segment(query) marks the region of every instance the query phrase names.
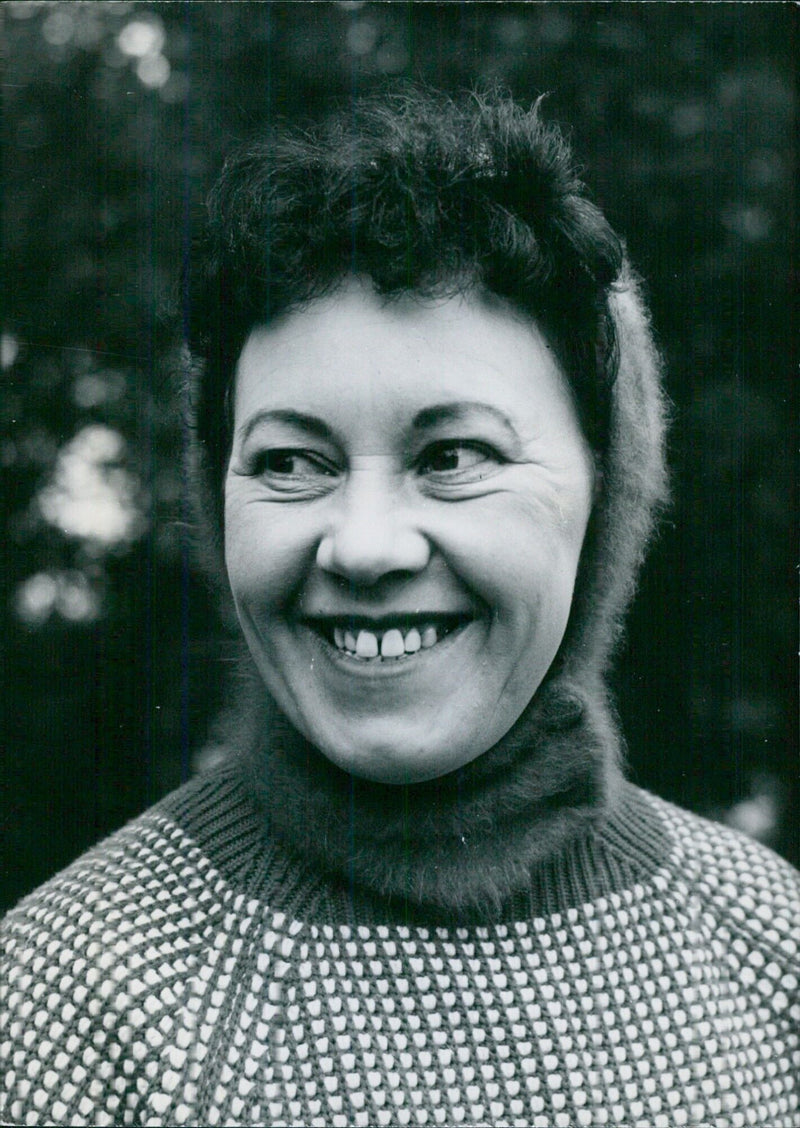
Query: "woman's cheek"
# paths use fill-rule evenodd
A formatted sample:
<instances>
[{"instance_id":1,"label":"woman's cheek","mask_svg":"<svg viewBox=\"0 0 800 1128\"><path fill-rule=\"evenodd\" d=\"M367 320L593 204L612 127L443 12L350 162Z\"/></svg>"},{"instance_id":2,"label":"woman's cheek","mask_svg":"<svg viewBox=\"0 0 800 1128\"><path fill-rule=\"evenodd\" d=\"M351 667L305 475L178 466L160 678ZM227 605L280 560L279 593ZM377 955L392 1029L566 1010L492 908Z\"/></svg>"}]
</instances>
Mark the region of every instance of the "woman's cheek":
<instances>
[{"instance_id":1,"label":"woman's cheek","mask_svg":"<svg viewBox=\"0 0 800 1128\"><path fill-rule=\"evenodd\" d=\"M459 510L441 529L437 544L449 565L472 590L491 606L497 609L536 601L540 590L559 580L576 565L583 537L583 526L578 522L570 522L568 528L560 527L556 519L549 515L545 519L540 507L515 499L494 496L486 505L477 505L468 513Z\"/></svg>"},{"instance_id":2,"label":"woman's cheek","mask_svg":"<svg viewBox=\"0 0 800 1128\"><path fill-rule=\"evenodd\" d=\"M225 521L225 548L228 576L235 598L249 600L260 595L264 596L276 569L277 562L275 552L280 541L270 534L270 522L265 519L264 506L241 496L235 490L231 490L226 498Z\"/></svg>"},{"instance_id":3,"label":"woman's cheek","mask_svg":"<svg viewBox=\"0 0 800 1128\"><path fill-rule=\"evenodd\" d=\"M226 508L226 555L229 578L234 594L266 610L286 606L297 594L307 578L308 570L313 564L316 548L316 526L291 503L271 503L260 499L252 502L232 500Z\"/></svg>"}]
</instances>

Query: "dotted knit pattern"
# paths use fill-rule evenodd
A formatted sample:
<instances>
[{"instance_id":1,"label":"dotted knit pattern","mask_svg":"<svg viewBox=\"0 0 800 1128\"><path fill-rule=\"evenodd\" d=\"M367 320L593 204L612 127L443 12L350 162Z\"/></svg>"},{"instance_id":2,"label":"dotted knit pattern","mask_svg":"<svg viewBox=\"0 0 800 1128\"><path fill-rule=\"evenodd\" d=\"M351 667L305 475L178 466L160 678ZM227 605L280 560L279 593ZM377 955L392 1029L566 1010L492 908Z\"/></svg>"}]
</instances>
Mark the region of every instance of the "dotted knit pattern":
<instances>
[{"instance_id":1,"label":"dotted knit pattern","mask_svg":"<svg viewBox=\"0 0 800 1128\"><path fill-rule=\"evenodd\" d=\"M375 922L335 923L278 909L273 898L251 896L212 863L210 845L186 833L162 805L135 821L24 901L5 921L0 952L0 1122L8 1124L132 1125L477 1125L564 1128L586 1126L799 1128L800 1122L799 875L759 844L630 789L667 831L672 854L663 866L613 891L555 912L484 926L447 927Z\"/></svg>"}]
</instances>

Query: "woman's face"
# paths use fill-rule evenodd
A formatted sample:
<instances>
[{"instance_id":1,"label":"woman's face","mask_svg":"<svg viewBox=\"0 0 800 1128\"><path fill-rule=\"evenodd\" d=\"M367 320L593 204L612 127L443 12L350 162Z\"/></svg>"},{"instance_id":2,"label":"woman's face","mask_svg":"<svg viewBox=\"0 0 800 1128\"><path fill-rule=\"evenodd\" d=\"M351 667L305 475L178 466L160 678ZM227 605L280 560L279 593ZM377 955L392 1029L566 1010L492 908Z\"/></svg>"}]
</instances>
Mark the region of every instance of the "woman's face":
<instances>
[{"instance_id":1,"label":"woman's face","mask_svg":"<svg viewBox=\"0 0 800 1128\"><path fill-rule=\"evenodd\" d=\"M266 328L255 328L244 345L236 371L234 435L225 488L226 563L239 620L261 676L284 714L329 759L353 775L389 783L421 782L457 769L491 748L515 722L544 678L564 635L592 499L592 463L562 371L536 325L477 295L422 302L409 297L387 305L357 281Z\"/></svg>"}]
</instances>

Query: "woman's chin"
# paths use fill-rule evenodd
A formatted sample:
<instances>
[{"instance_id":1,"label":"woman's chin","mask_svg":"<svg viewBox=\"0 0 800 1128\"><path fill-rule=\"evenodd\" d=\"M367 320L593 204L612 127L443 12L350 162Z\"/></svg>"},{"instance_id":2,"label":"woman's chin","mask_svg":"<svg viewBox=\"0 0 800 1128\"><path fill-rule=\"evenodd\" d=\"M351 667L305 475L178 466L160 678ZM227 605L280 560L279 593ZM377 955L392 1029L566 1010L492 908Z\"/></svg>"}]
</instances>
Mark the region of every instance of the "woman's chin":
<instances>
[{"instance_id":1,"label":"woman's chin","mask_svg":"<svg viewBox=\"0 0 800 1128\"><path fill-rule=\"evenodd\" d=\"M368 739L361 735L352 733L346 742L339 738L334 742L308 734L311 740L334 765L353 777L374 783L399 786L425 783L456 770L481 754L482 749L472 746L454 754L454 744L421 744L410 738L405 741L396 733L382 740L375 735Z\"/></svg>"}]
</instances>

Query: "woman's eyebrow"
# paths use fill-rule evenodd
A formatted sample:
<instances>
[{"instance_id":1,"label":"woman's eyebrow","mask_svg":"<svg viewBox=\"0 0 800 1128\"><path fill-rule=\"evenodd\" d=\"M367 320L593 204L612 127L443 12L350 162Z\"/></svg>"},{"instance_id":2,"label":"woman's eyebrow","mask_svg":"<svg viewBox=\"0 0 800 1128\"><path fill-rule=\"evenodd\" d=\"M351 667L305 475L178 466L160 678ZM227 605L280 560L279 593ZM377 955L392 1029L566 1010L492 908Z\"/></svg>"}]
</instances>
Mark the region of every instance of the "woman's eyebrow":
<instances>
[{"instance_id":1,"label":"woman's eyebrow","mask_svg":"<svg viewBox=\"0 0 800 1128\"><path fill-rule=\"evenodd\" d=\"M299 412L293 409L266 409L255 412L237 431L241 441L245 442L255 428L264 423L280 423L301 429L317 437L325 439L331 439L333 434L327 423L315 416Z\"/></svg>"},{"instance_id":2,"label":"woman's eyebrow","mask_svg":"<svg viewBox=\"0 0 800 1128\"><path fill-rule=\"evenodd\" d=\"M413 421L413 428L420 430L431 429L445 423L461 423L476 415L488 415L505 429L512 438L519 438L518 434L507 415L494 405L478 401L459 401L426 407L416 414Z\"/></svg>"}]
</instances>

